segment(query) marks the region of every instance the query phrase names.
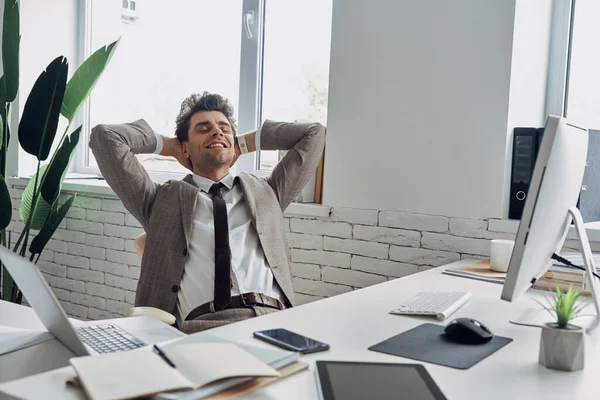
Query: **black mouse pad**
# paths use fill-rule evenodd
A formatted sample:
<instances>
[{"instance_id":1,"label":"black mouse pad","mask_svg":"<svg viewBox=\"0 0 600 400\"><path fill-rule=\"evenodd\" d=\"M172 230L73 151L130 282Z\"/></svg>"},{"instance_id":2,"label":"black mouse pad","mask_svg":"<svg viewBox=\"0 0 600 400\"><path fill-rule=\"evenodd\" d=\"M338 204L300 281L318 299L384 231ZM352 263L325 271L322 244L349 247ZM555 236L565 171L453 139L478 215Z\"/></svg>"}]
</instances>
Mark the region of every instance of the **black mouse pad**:
<instances>
[{"instance_id":1,"label":"black mouse pad","mask_svg":"<svg viewBox=\"0 0 600 400\"><path fill-rule=\"evenodd\" d=\"M495 336L488 342L483 344L463 344L452 342L443 335L444 326L426 323L370 347L369 350L398 356L431 363L459 369L467 369L479 362L498 350L510 343L513 339L505 337Z\"/></svg>"}]
</instances>

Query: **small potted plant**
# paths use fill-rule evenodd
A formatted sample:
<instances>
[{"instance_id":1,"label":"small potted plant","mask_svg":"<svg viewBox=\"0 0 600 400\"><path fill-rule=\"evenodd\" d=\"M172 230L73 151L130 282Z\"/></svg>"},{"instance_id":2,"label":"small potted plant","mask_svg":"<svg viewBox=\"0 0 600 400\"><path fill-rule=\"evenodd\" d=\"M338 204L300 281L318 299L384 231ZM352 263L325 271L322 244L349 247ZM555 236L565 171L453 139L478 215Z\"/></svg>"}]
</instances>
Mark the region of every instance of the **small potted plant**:
<instances>
[{"instance_id":1,"label":"small potted plant","mask_svg":"<svg viewBox=\"0 0 600 400\"><path fill-rule=\"evenodd\" d=\"M556 317L556 322L546 324L542 328L539 357L539 363L548 368L567 371L574 371L583 369L584 365L584 344L585 330L577 326L570 323L580 312L585 306L585 304L577 304L578 299L582 293L574 289L571 285L565 294L557 287L556 295L549 302L548 308L542 304L543 307Z\"/></svg>"}]
</instances>

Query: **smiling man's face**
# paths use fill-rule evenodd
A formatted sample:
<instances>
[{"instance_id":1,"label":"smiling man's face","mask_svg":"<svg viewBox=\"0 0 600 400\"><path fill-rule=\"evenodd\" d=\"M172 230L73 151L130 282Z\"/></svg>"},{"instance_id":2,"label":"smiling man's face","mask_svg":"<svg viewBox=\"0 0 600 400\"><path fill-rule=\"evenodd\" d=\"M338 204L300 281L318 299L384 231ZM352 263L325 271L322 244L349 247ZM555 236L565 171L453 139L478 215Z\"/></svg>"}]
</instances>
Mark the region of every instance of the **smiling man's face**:
<instances>
[{"instance_id":1,"label":"smiling man's face","mask_svg":"<svg viewBox=\"0 0 600 400\"><path fill-rule=\"evenodd\" d=\"M190 119L190 125L188 133L188 142L183 142L183 155L191 160L195 170L205 171L218 168L228 167L232 163L235 154L234 145L234 138L232 128L228 120L223 113L216 111L199 111L192 115Z\"/></svg>"}]
</instances>

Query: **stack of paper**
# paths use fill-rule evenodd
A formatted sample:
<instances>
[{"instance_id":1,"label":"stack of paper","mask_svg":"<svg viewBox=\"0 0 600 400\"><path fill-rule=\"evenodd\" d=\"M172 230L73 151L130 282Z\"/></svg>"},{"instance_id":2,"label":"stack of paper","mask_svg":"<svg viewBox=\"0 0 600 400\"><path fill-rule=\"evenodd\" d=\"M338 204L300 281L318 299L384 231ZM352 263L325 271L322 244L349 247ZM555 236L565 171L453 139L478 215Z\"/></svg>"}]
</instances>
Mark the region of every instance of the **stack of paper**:
<instances>
[{"instance_id":1,"label":"stack of paper","mask_svg":"<svg viewBox=\"0 0 600 400\"><path fill-rule=\"evenodd\" d=\"M489 260L484 260L474 264L450 268L443 271L444 274L462 277L495 283L502 284L504 283L506 277L506 273L493 271L490 268Z\"/></svg>"}]
</instances>

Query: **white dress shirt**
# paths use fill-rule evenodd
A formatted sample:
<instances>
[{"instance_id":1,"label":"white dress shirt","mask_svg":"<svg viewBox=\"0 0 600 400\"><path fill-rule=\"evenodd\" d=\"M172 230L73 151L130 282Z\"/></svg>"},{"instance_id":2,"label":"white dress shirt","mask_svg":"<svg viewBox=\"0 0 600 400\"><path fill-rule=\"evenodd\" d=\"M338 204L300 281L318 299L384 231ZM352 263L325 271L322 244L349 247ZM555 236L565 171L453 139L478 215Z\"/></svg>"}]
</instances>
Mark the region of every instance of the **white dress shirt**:
<instances>
[{"instance_id":1,"label":"white dress shirt","mask_svg":"<svg viewBox=\"0 0 600 400\"><path fill-rule=\"evenodd\" d=\"M232 255L231 266L232 296L242 293L257 292L276 298L284 303L285 296L275 280L267 261L249 211L240 185L235 183L234 177L230 174L220 181L224 186L221 190L227 209L230 247ZM193 178L199 189L195 209L193 226L184 273L178 293L178 310L183 319L196 307L214 300L214 288L215 272L214 251L215 247L213 205L209 192L210 188L215 182L195 174ZM158 142L157 149L162 147L162 138L157 135ZM258 134L256 140L257 144L259 140Z\"/></svg>"}]
</instances>

